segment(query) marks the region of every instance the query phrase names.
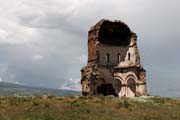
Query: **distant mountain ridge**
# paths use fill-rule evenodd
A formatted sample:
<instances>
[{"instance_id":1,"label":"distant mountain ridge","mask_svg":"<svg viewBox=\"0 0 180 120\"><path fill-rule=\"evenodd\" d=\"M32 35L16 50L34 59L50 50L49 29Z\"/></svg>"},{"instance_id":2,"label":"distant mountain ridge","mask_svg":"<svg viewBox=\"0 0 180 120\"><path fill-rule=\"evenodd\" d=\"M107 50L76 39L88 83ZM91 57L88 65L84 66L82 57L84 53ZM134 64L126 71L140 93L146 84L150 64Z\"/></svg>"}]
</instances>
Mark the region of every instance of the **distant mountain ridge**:
<instances>
[{"instance_id":1,"label":"distant mountain ridge","mask_svg":"<svg viewBox=\"0 0 180 120\"><path fill-rule=\"evenodd\" d=\"M11 83L4 82L0 82L0 96L15 96L19 95L26 96L36 96L49 95L62 96L75 95L79 95L82 93L79 91L67 90L59 89L43 88L33 87L27 86Z\"/></svg>"}]
</instances>

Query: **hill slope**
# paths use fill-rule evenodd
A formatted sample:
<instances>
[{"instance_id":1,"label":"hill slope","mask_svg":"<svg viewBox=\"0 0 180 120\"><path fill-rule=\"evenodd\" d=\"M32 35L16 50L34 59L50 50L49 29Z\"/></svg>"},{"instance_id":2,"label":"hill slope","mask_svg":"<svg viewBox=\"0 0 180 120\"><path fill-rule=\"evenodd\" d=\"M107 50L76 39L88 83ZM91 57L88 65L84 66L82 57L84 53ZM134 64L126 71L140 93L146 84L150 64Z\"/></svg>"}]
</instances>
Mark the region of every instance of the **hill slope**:
<instances>
[{"instance_id":1,"label":"hill slope","mask_svg":"<svg viewBox=\"0 0 180 120\"><path fill-rule=\"evenodd\" d=\"M0 96L9 96L22 95L29 96L33 95L37 96L48 95L66 96L67 95L79 95L82 94L78 91L64 90L60 89L56 89L42 88L32 87L26 86L15 84L3 82L0 82Z\"/></svg>"},{"instance_id":2,"label":"hill slope","mask_svg":"<svg viewBox=\"0 0 180 120\"><path fill-rule=\"evenodd\" d=\"M176 99L164 98L155 97L145 98L142 97L133 99L122 99L111 97L102 97L104 96L96 97L82 97L74 96L76 97L71 96L67 97L56 97L50 96L48 97L16 97L0 98L0 120L180 120L180 100Z\"/></svg>"}]
</instances>

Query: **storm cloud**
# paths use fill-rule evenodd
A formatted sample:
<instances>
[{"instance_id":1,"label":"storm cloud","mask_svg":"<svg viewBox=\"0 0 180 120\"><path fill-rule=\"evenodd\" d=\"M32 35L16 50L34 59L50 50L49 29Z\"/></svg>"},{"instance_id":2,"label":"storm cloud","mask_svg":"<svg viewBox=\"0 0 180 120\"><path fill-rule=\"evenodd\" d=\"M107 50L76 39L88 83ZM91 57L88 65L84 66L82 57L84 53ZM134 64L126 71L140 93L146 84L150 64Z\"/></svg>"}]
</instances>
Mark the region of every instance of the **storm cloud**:
<instances>
[{"instance_id":1,"label":"storm cloud","mask_svg":"<svg viewBox=\"0 0 180 120\"><path fill-rule=\"evenodd\" d=\"M180 91L179 87L180 83L180 78L179 73L180 69L179 65L180 57L179 50L180 52L180 15L180 1L176 0L153 0L149 1L139 0L134 1L128 0L65 0L18 0L0 0L0 81L9 82L33 86L37 86L53 88L62 88L67 89L80 90L80 68L85 65L87 61L87 33L90 27L103 18L114 20L121 20L127 23L132 30L138 34L138 46L140 50L142 64L147 71L147 83L149 93L154 95L171 96L176 96L180 97Z\"/></svg>"}]
</instances>

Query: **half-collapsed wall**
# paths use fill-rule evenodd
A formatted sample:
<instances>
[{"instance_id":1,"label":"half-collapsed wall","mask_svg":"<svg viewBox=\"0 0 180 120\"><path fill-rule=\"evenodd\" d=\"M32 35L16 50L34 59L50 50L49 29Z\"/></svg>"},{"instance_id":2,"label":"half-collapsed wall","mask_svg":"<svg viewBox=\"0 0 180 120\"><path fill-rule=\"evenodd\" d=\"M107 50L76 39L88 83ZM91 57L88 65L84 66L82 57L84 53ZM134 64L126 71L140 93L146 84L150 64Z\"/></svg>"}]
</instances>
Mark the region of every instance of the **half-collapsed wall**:
<instances>
[{"instance_id":1,"label":"half-collapsed wall","mask_svg":"<svg viewBox=\"0 0 180 120\"><path fill-rule=\"evenodd\" d=\"M137 46L137 35L133 32L130 29L126 24L120 21L111 21L102 19L94 26L89 30L88 41L88 62L86 66L81 69L81 75L82 95L96 95L100 94L105 95L113 95L121 97L123 96L130 97L145 95L147 94L146 89L146 72L140 63L140 57L139 52Z\"/></svg>"}]
</instances>

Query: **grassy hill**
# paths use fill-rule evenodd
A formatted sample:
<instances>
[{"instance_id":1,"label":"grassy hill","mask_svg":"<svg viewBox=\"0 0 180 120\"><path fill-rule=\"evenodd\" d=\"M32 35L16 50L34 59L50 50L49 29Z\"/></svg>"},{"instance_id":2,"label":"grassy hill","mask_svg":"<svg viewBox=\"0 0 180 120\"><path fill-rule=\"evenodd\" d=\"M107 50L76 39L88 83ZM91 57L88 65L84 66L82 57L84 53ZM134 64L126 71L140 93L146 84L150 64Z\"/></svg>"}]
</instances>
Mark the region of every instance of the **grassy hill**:
<instances>
[{"instance_id":1,"label":"grassy hill","mask_svg":"<svg viewBox=\"0 0 180 120\"><path fill-rule=\"evenodd\" d=\"M110 96L104 97L103 96L97 97L68 96L66 97L61 96L57 97L53 96L46 96L42 97L0 97L0 120L180 120L180 100L178 99L167 98L153 97L142 97L130 99L123 99L115 98Z\"/></svg>"},{"instance_id":2,"label":"grassy hill","mask_svg":"<svg viewBox=\"0 0 180 120\"><path fill-rule=\"evenodd\" d=\"M41 88L35 87L26 86L15 84L3 82L0 82L0 96L35 96L50 95L62 96L73 95L80 95L81 93L82 92L69 90L57 89Z\"/></svg>"}]
</instances>

